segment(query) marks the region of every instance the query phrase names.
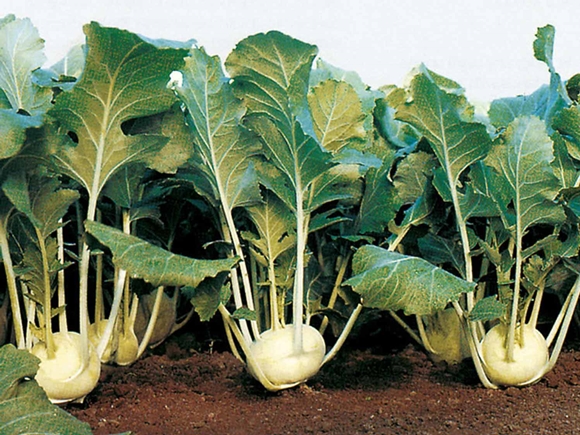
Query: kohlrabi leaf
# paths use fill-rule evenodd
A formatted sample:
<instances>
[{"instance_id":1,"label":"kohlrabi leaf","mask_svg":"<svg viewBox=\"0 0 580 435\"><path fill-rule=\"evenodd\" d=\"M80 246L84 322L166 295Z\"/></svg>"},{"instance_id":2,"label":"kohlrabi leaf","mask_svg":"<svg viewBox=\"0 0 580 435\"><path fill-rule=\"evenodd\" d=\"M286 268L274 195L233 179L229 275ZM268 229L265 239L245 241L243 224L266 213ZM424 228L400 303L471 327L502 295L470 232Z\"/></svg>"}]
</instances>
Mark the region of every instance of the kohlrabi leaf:
<instances>
[{"instance_id":1,"label":"kohlrabi leaf","mask_svg":"<svg viewBox=\"0 0 580 435\"><path fill-rule=\"evenodd\" d=\"M245 124L263 139L264 153L277 169L266 181L264 173L260 174L263 182L279 196L291 209L308 208L308 198L316 198L316 192L306 195L315 179L331 167L331 154L325 151L316 140L311 117L308 109L307 94L310 68L317 51L316 47L291 38L279 32L271 32L248 37L239 43L226 61L226 66L233 79L233 83L236 93L244 102L249 109Z\"/></svg>"},{"instance_id":2,"label":"kohlrabi leaf","mask_svg":"<svg viewBox=\"0 0 580 435\"><path fill-rule=\"evenodd\" d=\"M432 176L433 169L436 165L435 157L431 154L423 151L419 151L407 155L397 166L396 172L393 177L393 184L397 190L397 194L403 203L407 204L415 202L424 192L427 179Z\"/></svg>"},{"instance_id":3,"label":"kohlrabi leaf","mask_svg":"<svg viewBox=\"0 0 580 435\"><path fill-rule=\"evenodd\" d=\"M10 157L19 151L25 139L25 130L32 127L39 127L42 123L44 114L49 108L51 104L52 90L40 87L33 81L33 72L42 66L46 59L43 52L44 42L39 36L38 32L29 19L18 19L9 14L0 21L0 159Z\"/></svg>"},{"instance_id":4,"label":"kohlrabi leaf","mask_svg":"<svg viewBox=\"0 0 580 435\"><path fill-rule=\"evenodd\" d=\"M395 216L402 203L394 185L390 180L390 175L395 158L395 151L388 148L383 140L378 140L373 146L372 150L382 161L382 165L378 168L370 168L365 175L364 190L361 200L357 220L358 229L361 234L379 234L383 233L388 224Z\"/></svg>"},{"instance_id":5,"label":"kohlrabi leaf","mask_svg":"<svg viewBox=\"0 0 580 435\"><path fill-rule=\"evenodd\" d=\"M162 128L161 134L169 138L167 144L157 153L151 159L148 166L158 172L168 174L172 174L176 173L178 169L184 166L188 160L195 153L192 147L193 137L192 132L183 120L183 113L179 104L175 104L169 111L162 114L161 123Z\"/></svg>"},{"instance_id":6,"label":"kohlrabi leaf","mask_svg":"<svg viewBox=\"0 0 580 435\"><path fill-rule=\"evenodd\" d=\"M419 238L417 242L422 258L430 262L441 266L444 264L451 264L454 268L463 277L465 273L465 262L461 248L457 241L447 239L432 233L428 233L423 237Z\"/></svg>"},{"instance_id":7,"label":"kohlrabi leaf","mask_svg":"<svg viewBox=\"0 0 580 435\"><path fill-rule=\"evenodd\" d=\"M208 321L212 319L221 304L225 304L231 296L231 289L224 283L228 274L221 273L216 278L204 280L196 287L189 286L182 288L181 293L188 299L193 306L201 321Z\"/></svg>"},{"instance_id":8,"label":"kohlrabi leaf","mask_svg":"<svg viewBox=\"0 0 580 435\"><path fill-rule=\"evenodd\" d=\"M294 231L295 216L290 211L281 200L271 193L265 192L265 202L247 208L249 215L257 230L258 234L250 236L246 233L242 234L258 252L258 260L275 262L278 257L284 252L294 247L296 242L296 235ZM266 261L263 265L267 265Z\"/></svg>"},{"instance_id":9,"label":"kohlrabi leaf","mask_svg":"<svg viewBox=\"0 0 580 435\"><path fill-rule=\"evenodd\" d=\"M0 434L32 434L55 435L88 435L92 434L90 426L80 421L49 401L44 391L33 378L36 374L39 363L38 359L25 350L17 350L13 345L9 344L0 348Z\"/></svg>"},{"instance_id":10,"label":"kohlrabi leaf","mask_svg":"<svg viewBox=\"0 0 580 435\"><path fill-rule=\"evenodd\" d=\"M574 164L574 162L568 150L566 141L559 132L555 132L550 136L554 144L554 159L552 163L552 167L556 176L559 180L560 185L563 189L572 188L575 186L578 178L578 172Z\"/></svg>"},{"instance_id":11,"label":"kohlrabi leaf","mask_svg":"<svg viewBox=\"0 0 580 435\"><path fill-rule=\"evenodd\" d=\"M110 249L113 255L113 262L119 267L128 271L132 276L141 278L155 286L163 285L180 286L186 285L196 287L206 278L215 277L218 273L228 271L235 266L238 261L236 257L227 259L211 260L195 259L175 254L161 248L134 236L128 235L114 228L92 221L86 221L85 226L88 232Z\"/></svg>"},{"instance_id":12,"label":"kohlrabi leaf","mask_svg":"<svg viewBox=\"0 0 580 435\"><path fill-rule=\"evenodd\" d=\"M482 322L491 321L505 316L507 312L507 306L494 295L478 300L474 307L468 315L468 319L473 322L481 321Z\"/></svg>"},{"instance_id":13,"label":"kohlrabi leaf","mask_svg":"<svg viewBox=\"0 0 580 435\"><path fill-rule=\"evenodd\" d=\"M316 62L315 68L311 71L310 80L310 86L313 87L327 80L332 79L341 82L348 83L356 92L361 101L364 112L368 113L372 112L375 106L375 102L377 98L381 98L384 94L379 90L374 90L364 83L358 74L353 71L346 71L330 64L319 58Z\"/></svg>"},{"instance_id":14,"label":"kohlrabi leaf","mask_svg":"<svg viewBox=\"0 0 580 435\"><path fill-rule=\"evenodd\" d=\"M554 174L551 163L554 159L553 143L547 133L545 123L536 117L520 117L511 123L499 142L495 145L484 162L494 169L491 175L492 187L491 191L498 206L505 226L522 237L526 229L532 225L540 223L548 223L555 224L563 222L566 218L562 207L554 201L561 188L559 180Z\"/></svg>"},{"instance_id":15,"label":"kohlrabi leaf","mask_svg":"<svg viewBox=\"0 0 580 435\"><path fill-rule=\"evenodd\" d=\"M97 22L84 26L88 50L85 68L80 79L71 91L60 93L50 114L60 123L62 131L69 134L76 142L54 150L54 159L61 171L75 179L88 191L91 202L95 202L103 187L112 174L128 163L140 161L148 162L169 140L161 135L126 135L123 130L123 123L136 118L153 115L168 110L175 101L175 96L166 86L171 72L181 66L188 50L178 49L158 48L132 33L118 29L101 27Z\"/></svg>"},{"instance_id":16,"label":"kohlrabi leaf","mask_svg":"<svg viewBox=\"0 0 580 435\"><path fill-rule=\"evenodd\" d=\"M354 88L349 83L329 79L312 88L308 96L308 102L312 116L315 133L321 145L327 150L335 153L347 146L350 147L359 148L366 143L368 134L364 124L368 113L363 112L362 104Z\"/></svg>"},{"instance_id":17,"label":"kohlrabi leaf","mask_svg":"<svg viewBox=\"0 0 580 435\"><path fill-rule=\"evenodd\" d=\"M405 101L407 96L405 90L394 86L386 86L380 89L384 92L384 98L376 99L375 121L382 136L393 146L405 153L412 152L421 138L421 134L415 128L409 124L396 119L396 108Z\"/></svg>"},{"instance_id":18,"label":"kohlrabi leaf","mask_svg":"<svg viewBox=\"0 0 580 435\"><path fill-rule=\"evenodd\" d=\"M298 119L303 130L309 135L314 135L306 98L307 94L312 63L318 51L316 46L299 41L277 31L272 31L265 34L253 35L239 42L226 61L226 69L234 80L234 86L240 96L245 102L250 112L266 114L277 123L282 135L292 144L291 138L295 129L294 120Z\"/></svg>"},{"instance_id":19,"label":"kohlrabi leaf","mask_svg":"<svg viewBox=\"0 0 580 435\"><path fill-rule=\"evenodd\" d=\"M572 106L561 111L556 117L554 121L553 127L562 135L566 142L567 149L571 157L577 160L580 160L580 111L578 106Z\"/></svg>"},{"instance_id":20,"label":"kohlrabi leaf","mask_svg":"<svg viewBox=\"0 0 580 435\"><path fill-rule=\"evenodd\" d=\"M345 281L344 285L351 286L355 292L361 295L364 306L386 310L402 310L408 315L412 314L423 315L432 314L445 308L448 303L457 300L462 293L473 291L475 285L457 277L448 272L443 270L420 258L408 256L370 245L365 245L357 250L353 258L353 277Z\"/></svg>"},{"instance_id":21,"label":"kohlrabi leaf","mask_svg":"<svg viewBox=\"0 0 580 435\"><path fill-rule=\"evenodd\" d=\"M239 124L245 112L243 104L234 95L230 85L224 75L219 57L210 57L203 49L193 49L181 73L181 77L173 82L171 86L188 109L188 123L193 136L194 153L190 163L194 166L193 182L196 189L215 205L220 204L229 211L236 207L255 203L260 201L258 186L253 164L259 148L257 139Z\"/></svg>"},{"instance_id":22,"label":"kohlrabi leaf","mask_svg":"<svg viewBox=\"0 0 580 435\"><path fill-rule=\"evenodd\" d=\"M130 209L139 202L142 196L142 184L146 169L145 165L140 162L126 165L117 171L111 176L110 181L103 189L102 194L113 201L118 206L126 209Z\"/></svg>"},{"instance_id":23,"label":"kohlrabi leaf","mask_svg":"<svg viewBox=\"0 0 580 435\"><path fill-rule=\"evenodd\" d=\"M459 177L470 165L485 157L491 146L491 140L484 125L476 122L470 122L469 118L470 108L461 94L449 93L437 85L442 79L424 68L413 77L410 87L410 93L411 101L404 103L397 108L397 118L409 123L419 131L429 142L445 175L449 189L456 191L459 186Z\"/></svg>"},{"instance_id":24,"label":"kohlrabi leaf","mask_svg":"<svg viewBox=\"0 0 580 435\"><path fill-rule=\"evenodd\" d=\"M63 224L59 221L66 213L70 206L81 196L77 191L70 189L63 189L59 180L54 177L33 177L30 181L21 173L13 173L6 179L2 185L3 192L11 201L17 210L24 214L39 232L41 237L46 238L57 230Z\"/></svg>"},{"instance_id":25,"label":"kohlrabi leaf","mask_svg":"<svg viewBox=\"0 0 580 435\"><path fill-rule=\"evenodd\" d=\"M568 106L571 102L560 76L556 71L553 62L553 55L555 30L553 26L547 25L537 29L536 38L533 44L534 54L537 60L545 63L548 67L550 74L550 84L541 87L530 95L505 98L493 101L490 106L489 115L491 123L496 127L505 127L515 119L522 116L533 115L545 121L550 131L552 124L552 119L560 110Z\"/></svg>"}]
</instances>

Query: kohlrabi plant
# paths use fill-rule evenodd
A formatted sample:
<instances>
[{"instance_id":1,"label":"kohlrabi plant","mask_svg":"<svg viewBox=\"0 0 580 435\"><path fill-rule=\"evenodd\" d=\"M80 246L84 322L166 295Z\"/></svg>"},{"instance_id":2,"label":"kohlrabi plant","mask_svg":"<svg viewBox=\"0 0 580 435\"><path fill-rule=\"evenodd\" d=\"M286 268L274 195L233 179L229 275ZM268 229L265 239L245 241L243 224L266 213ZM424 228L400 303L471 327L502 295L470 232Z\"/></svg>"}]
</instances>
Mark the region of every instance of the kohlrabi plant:
<instances>
[{"instance_id":1,"label":"kohlrabi plant","mask_svg":"<svg viewBox=\"0 0 580 435\"><path fill-rule=\"evenodd\" d=\"M386 178L396 155L376 133L372 115L379 92L369 90L354 73L345 72L319 61L316 69L312 69L318 48L277 32L252 36L240 42L224 63L230 78L225 77L218 58L208 56L203 49L192 50L184 69L173 73L170 85L186 106L186 121L192 132L194 152L189 167L177 175L190 182L212 207L223 238L221 244L240 260L221 289L222 298L215 299L215 307L222 315L232 350L247 365L249 372L268 389L274 391L298 385L313 376L342 346L362 308L358 295L345 295L340 286L350 270L350 246L360 242L369 233L393 219L398 209L395 203L385 210L374 201L397 195L380 190L391 186ZM344 318L333 348L327 349L323 335L331 318ZM450 293L441 307L426 302L422 308L428 312L436 311L471 287L466 285ZM393 309L404 308L415 315L415 308L406 301L392 304ZM193 300L208 293L207 287L192 291ZM233 311L227 302L230 291L233 298Z\"/></svg>"},{"instance_id":2,"label":"kohlrabi plant","mask_svg":"<svg viewBox=\"0 0 580 435\"><path fill-rule=\"evenodd\" d=\"M400 90L395 117L422 135L435 159L430 179L433 188L425 191L425 195L436 195L432 200L445 204L446 211L423 221L428 232L417 240L414 255L395 254L382 248L363 246L355 255L353 269L356 276L347 281L369 306L382 307L378 296L392 295L398 288L409 297L417 287L416 278L420 269L406 270L405 264L427 260L431 263L429 286L434 289L460 288L458 283L475 289L451 304L465 333L476 369L485 387L522 386L536 382L555 365L580 294L580 281L577 277L578 223L574 200L578 183L577 161L575 157L577 134L566 117L577 115L552 62L553 27L539 28L534 47L536 57L548 65L551 76L550 84L530 96L500 100L492 103L488 119L481 123L457 84L436 74L422 66L414 72L407 89ZM539 331L538 320L544 292L553 272L575 282L563 300L562 310L545 336ZM418 158L425 148L412 150L406 158ZM455 283L448 282L448 272L453 272ZM374 252L375 260L369 262L369 252Z\"/></svg>"},{"instance_id":3,"label":"kohlrabi plant","mask_svg":"<svg viewBox=\"0 0 580 435\"><path fill-rule=\"evenodd\" d=\"M38 70L44 61L42 41L29 21L9 16L0 23L1 63L1 111L2 145L0 215L0 242L17 347L28 350L42 360L36 378L53 402L81 401L98 383L101 361L130 364L142 354L153 331L165 290L159 287L148 324L140 342L133 331L139 301L131 292L128 273L120 266L109 274L113 278L112 301L108 307L103 298L107 263L100 249L92 250L82 223L98 219L111 209L100 205L105 197L115 205L117 213L105 216L121 227L121 234L129 236L138 221L145 217L156 219L154 203L164 194L164 190L143 182L146 167L173 173L188 156L181 144L181 134L186 135L181 111L175 109L176 96L165 87L170 72L182 65L192 42L174 44L150 40L121 30L101 27L96 22L86 26L87 43L80 51L76 50L74 66L69 69L66 61L48 70ZM194 284L232 266L232 260L225 265L213 263L186 271ZM67 316L66 294L78 301L78 325L72 326ZM79 281L75 286L65 277L65 268L77 264ZM94 285L95 304L88 299ZM89 307L94 307L94 317L91 323Z\"/></svg>"}]
</instances>

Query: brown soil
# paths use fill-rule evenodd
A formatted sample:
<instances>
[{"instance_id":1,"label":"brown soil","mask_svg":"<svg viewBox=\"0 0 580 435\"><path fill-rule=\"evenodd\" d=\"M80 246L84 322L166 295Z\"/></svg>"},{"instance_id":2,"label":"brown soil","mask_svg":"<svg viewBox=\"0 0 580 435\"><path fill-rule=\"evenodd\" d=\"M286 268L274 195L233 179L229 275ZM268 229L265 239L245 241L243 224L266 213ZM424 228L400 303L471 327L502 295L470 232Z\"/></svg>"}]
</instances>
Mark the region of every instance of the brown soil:
<instances>
[{"instance_id":1,"label":"brown soil","mask_svg":"<svg viewBox=\"0 0 580 435\"><path fill-rule=\"evenodd\" d=\"M101 383L82 405L68 405L67 410L90 425L96 435L130 431L135 435L154 434L252 435L303 434L535 434L567 434L580 433L580 351L569 349L563 352L555 369L536 385L520 389L488 390L481 386L469 361L453 368L433 363L420 351L411 345L388 351L372 349L345 349L305 386L277 393L268 393L247 374L242 365L226 350L196 352L174 338L167 343L155 354L150 354L131 366L104 369Z\"/></svg>"}]
</instances>

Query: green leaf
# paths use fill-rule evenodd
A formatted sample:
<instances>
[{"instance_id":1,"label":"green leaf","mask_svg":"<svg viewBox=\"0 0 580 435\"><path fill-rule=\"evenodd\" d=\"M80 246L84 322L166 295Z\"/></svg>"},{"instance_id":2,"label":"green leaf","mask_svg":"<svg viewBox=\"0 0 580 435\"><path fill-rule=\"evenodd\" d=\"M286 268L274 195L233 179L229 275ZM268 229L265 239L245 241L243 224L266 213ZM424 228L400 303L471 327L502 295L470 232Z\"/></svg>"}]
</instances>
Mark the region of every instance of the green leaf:
<instances>
[{"instance_id":1,"label":"green leaf","mask_svg":"<svg viewBox=\"0 0 580 435\"><path fill-rule=\"evenodd\" d=\"M141 278L155 286L163 285L180 286L187 285L196 288L205 278L214 277L219 273L228 271L237 264L238 258L232 258L213 260L194 259L172 253L134 236L128 235L118 230L93 221L86 221L85 226L87 231L110 249L113 255L113 262L119 267L126 270L135 277Z\"/></svg>"},{"instance_id":2,"label":"green leaf","mask_svg":"<svg viewBox=\"0 0 580 435\"><path fill-rule=\"evenodd\" d=\"M351 286L355 292L361 295L364 306L386 310L402 310L408 315L414 314L421 315L432 314L443 309L449 302L457 300L462 293L473 291L475 285L459 278L439 268L420 258L395 253L376 246L367 245L358 249L353 258L353 276L343 284Z\"/></svg>"},{"instance_id":3,"label":"green leaf","mask_svg":"<svg viewBox=\"0 0 580 435\"><path fill-rule=\"evenodd\" d=\"M474 307L468 315L468 319L473 322L482 322L491 321L505 316L507 312L507 306L494 295L478 300Z\"/></svg>"},{"instance_id":4,"label":"green leaf","mask_svg":"<svg viewBox=\"0 0 580 435\"><path fill-rule=\"evenodd\" d=\"M259 149L256 138L243 128L240 124L241 119L245 112L244 106L234 95L230 85L224 76L219 58L207 55L203 49L193 49L183 68L181 84L176 80L172 87L188 109L188 121L193 137L195 152L191 162L195 170L193 181L196 189L215 205L221 203L226 210L260 201L259 191L253 165Z\"/></svg>"},{"instance_id":5,"label":"green leaf","mask_svg":"<svg viewBox=\"0 0 580 435\"><path fill-rule=\"evenodd\" d=\"M34 83L33 74L36 69L40 68L46 59L43 53L44 42L39 36L38 32L29 19L17 19L12 15L8 15L0 23L0 159L10 157L17 153L22 146L25 139L25 130L34 127L38 127L42 124L43 116L50 106L52 94L51 90L41 88Z\"/></svg>"},{"instance_id":6,"label":"green leaf","mask_svg":"<svg viewBox=\"0 0 580 435\"><path fill-rule=\"evenodd\" d=\"M28 352L24 350L17 350L13 345L9 344L0 348L0 433L5 434L80 435L90 435L92 432L89 425L80 421L49 401L43 389L33 379L38 368L39 360Z\"/></svg>"},{"instance_id":7,"label":"green leaf","mask_svg":"<svg viewBox=\"0 0 580 435\"><path fill-rule=\"evenodd\" d=\"M226 67L233 79L233 85L237 95L242 99L248 108L245 124L263 139L264 154L279 171L269 173L268 180L264 179L267 173L261 174L262 180L270 188L294 211L299 207L309 211L308 198L316 198L316 192L306 195L315 179L331 167L331 154L325 151L317 141L308 108L307 95L310 68L317 51L316 47L291 38L279 32L271 32L248 37L239 43L226 62Z\"/></svg>"},{"instance_id":8,"label":"green leaf","mask_svg":"<svg viewBox=\"0 0 580 435\"><path fill-rule=\"evenodd\" d=\"M258 232L258 237L254 236L250 237L246 234L243 235L261 255L264 258L273 262L284 252L294 247L296 243L296 236L294 232L294 227L295 217L285 205L273 194L266 192L264 202L247 208L248 213Z\"/></svg>"},{"instance_id":9,"label":"green leaf","mask_svg":"<svg viewBox=\"0 0 580 435\"><path fill-rule=\"evenodd\" d=\"M485 157L491 146L491 141L484 125L476 122L469 122L467 115L471 109L466 104L464 97L455 93L448 93L437 85L437 81L447 83L439 76L434 76L430 71L424 69L412 79L410 90L412 101L399 106L397 112L397 118L407 122L417 129L429 142L446 176L449 188L454 190L458 188L460 176L466 168ZM450 86L452 90L456 90L454 86Z\"/></svg>"},{"instance_id":10,"label":"green leaf","mask_svg":"<svg viewBox=\"0 0 580 435\"><path fill-rule=\"evenodd\" d=\"M63 224L59 221L65 215L72 204L79 199L80 195L77 191L70 189L62 189L60 181L56 178L42 177L33 177L30 181L21 173L13 173L2 183L2 189L4 193L12 202L17 209L27 217L36 229L40 231L42 237L46 238L55 232Z\"/></svg>"},{"instance_id":11,"label":"green leaf","mask_svg":"<svg viewBox=\"0 0 580 435\"><path fill-rule=\"evenodd\" d=\"M529 96L520 96L496 100L491 103L489 114L491 123L497 127L504 127L519 117L533 115L545 121L550 130L555 115L566 106L570 105L571 101L563 83L553 64L553 56L555 29L552 25L547 25L538 29L533 45L534 53L536 59L546 64L550 73L550 82L549 86L544 85Z\"/></svg>"},{"instance_id":12,"label":"green leaf","mask_svg":"<svg viewBox=\"0 0 580 435\"><path fill-rule=\"evenodd\" d=\"M277 31L272 31L267 33L254 35L239 42L226 61L226 69L234 80L234 87L239 96L244 100L250 112L265 114L277 122L283 136L289 144L294 143L291 139L295 128L294 122L297 117L302 128L309 135L314 136L311 120L309 116L306 96L307 94L312 63L318 51L317 47L297 40Z\"/></svg>"},{"instance_id":13,"label":"green leaf","mask_svg":"<svg viewBox=\"0 0 580 435\"><path fill-rule=\"evenodd\" d=\"M554 175L551 163L554 159L553 144L547 133L545 123L536 117L521 117L513 121L508 127L500 142L493 147L485 162L495 170L491 173L492 193L498 205L505 227L515 232L517 227L522 235L527 228L538 223L550 223L555 224L564 222L565 216L563 209L554 200L561 188L558 178Z\"/></svg>"},{"instance_id":14,"label":"green leaf","mask_svg":"<svg viewBox=\"0 0 580 435\"><path fill-rule=\"evenodd\" d=\"M370 168L367 172L365 176L364 192L360 204L358 218L357 216L359 229L361 234L383 233L388 224L395 216L401 205L401 199L393 183L389 178L395 158L395 151L385 147L383 143L374 145L373 151L382 159L382 165L378 168Z\"/></svg>"},{"instance_id":15,"label":"green leaf","mask_svg":"<svg viewBox=\"0 0 580 435\"><path fill-rule=\"evenodd\" d=\"M580 110L578 106L573 106L563 110L555 117L553 127L565 138L567 149L573 159L580 160Z\"/></svg>"},{"instance_id":16,"label":"green leaf","mask_svg":"<svg viewBox=\"0 0 580 435\"><path fill-rule=\"evenodd\" d=\"M237 309L232 313L232 318L240 320L241 319L249 320L252 321L256 321L257 319L257 315L255 311L244 307Z\"/></svg>"},{"instance_id":17,"label":"green leaf","mask_svg":"<svg viewBox=\"0 0 580 435\"><path fill-rule=\"evenodd\" d=\"M406 94L405 90L394 86L388 86L381 88L385 95L383 99L378 99L376 103L375 118L378 128L381 134L389 143L405 152L408 152L414 149L421 138L421 134L409 124L396 119L396 107L405 102L406 98Z\"/></svg>"},{"instance_id":18,"label":"green leaf","mask_svg":"<svg viewBox=\"0 0 580 435\"><path fill-rule=\"evenodd\" d=\"M142 163L138 162L132 164L128 164L116 172L111 176L110 181L103 189L102 194L113 201L117 206L130 209L141 200L142 194L142 183L146 168Z\"/></svg>"},{"instance_id":19,"label":"green leaf","mask_svg":"<svg viewBox=\"0 0 580 435\"><path fill-rule=\"evenodd\" d=\"M438 265L442 265L448 263L452 265L461 275L465 275L465 262L461 248L458 242L444 238L435 234L430 233L418 239L417 242L422 256L425 260Z\"/></svg>"},{"instance_id":20,"label":"green leaf","mask_svg":"<svg viewBox=\"0 0 580 435\"><path fill-rule=\"evenodd\" d=\"M424 193L426 184L428 177L432 176L432 171L436 166L436 162L433 155L425 152L419 151L408 155L398 164L396 172L393 178L393 183L402 202L406 204L413 203Z\"/></svg>"},{"instance_id":21,"label":"green leaf","mask_svg":"<svg viewBox=\"0 0 580 435\"><path fill-rule=\"evenodd\" d=\"M337 152L346 147L356 147L357 143L366 143L368 133L364 126L367 115L363 110L362 104L354 88L348 83L329 79L312 88L308 96L309 105L313 120L315 133L321 145L328 151Z\"/></svg>"},{"instance_id":22,"label":"green leaf","mask_svg":"<svg viewBox=\"0 0 580 435\"><path fill-rule=\"evenodd\" d=\"M216 278L203 280L197 287L186 287L182 288L182 294L188 299L193 306L201 321L210 321L216 313L220 305L227 302L231 293L228 288L224 283L227 277L227 273L220 273Z\"/></svg>"},{"instance_id":23,"label":"green leaf","mask_svg":"<svg viewBox=\"0 0 580 435\"><path fill-rule=\"evenodd\" d=\"M80 79L71 91L60 93L50 114L60 122L62 131L78 138L78 143L72 143L54 150L54 158L60 170L73 178L86 188L91 199L95 201L108 179L123 166L132 162L148 162L169 140L161 135L125 135L122 128L124 122L141 117L148 116L168 110L175 101L175 96L166 86L170 73L181 66L188 51L180 49L160 49L129 32L112 28L105 28L96 23L84 26L88 50L85 68Z\"/></svg>"}]
</instances>

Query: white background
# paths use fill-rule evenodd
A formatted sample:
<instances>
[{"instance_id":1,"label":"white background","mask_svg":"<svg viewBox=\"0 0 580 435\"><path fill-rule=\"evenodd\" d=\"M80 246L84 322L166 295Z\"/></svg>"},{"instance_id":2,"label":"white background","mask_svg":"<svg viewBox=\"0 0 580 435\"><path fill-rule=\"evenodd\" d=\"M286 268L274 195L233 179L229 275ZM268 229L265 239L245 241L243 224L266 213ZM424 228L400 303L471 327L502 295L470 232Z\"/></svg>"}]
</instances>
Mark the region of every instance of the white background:
<instances>
[{"instance_id":1,"label":"white background","mask_svg":"<svg viewBox=\"0 0 580 435\"><path fill-rule=\"evenodd\" d=\"M239 40L252 34L275 29L318 46L320 57L338 67L358 72L365 82L375 88L385 84L401 85L407 72L422 61L429 68L458 82L466 89L468 97L475 101L489 101L495 98L529 93L550 80L546 67L534 59L532 45L537 28L549 23L556 27L555 66L565 80L580 70L580 0L551 1L547 0L352 0L96 0L87 1L53 0L0 0L0 17L12 13L21 18L30 17L46 43L47 66L62 58L72 45L83 42L82 25L91 21L132 31L149 37L182 40L195 39L211 54L218 54L223 60Z\"/></svg>"}]
</instances>

